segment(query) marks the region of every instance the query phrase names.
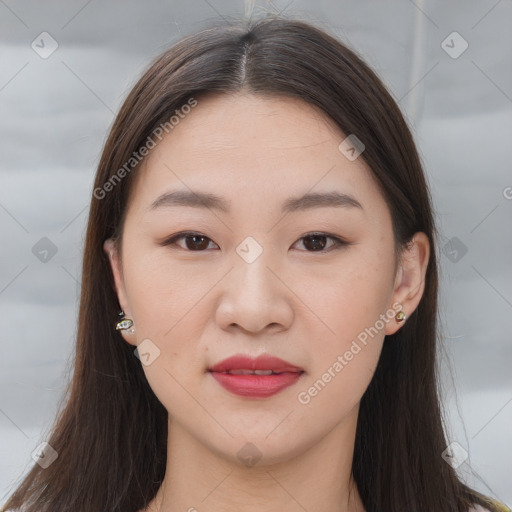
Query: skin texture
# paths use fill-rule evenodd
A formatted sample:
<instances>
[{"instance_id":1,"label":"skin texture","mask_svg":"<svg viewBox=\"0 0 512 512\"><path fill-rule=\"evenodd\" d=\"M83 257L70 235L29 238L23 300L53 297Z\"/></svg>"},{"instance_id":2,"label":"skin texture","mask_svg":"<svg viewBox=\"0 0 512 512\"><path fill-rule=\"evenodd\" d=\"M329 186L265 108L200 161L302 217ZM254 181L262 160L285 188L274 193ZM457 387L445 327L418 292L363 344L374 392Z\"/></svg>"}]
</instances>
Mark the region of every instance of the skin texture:
<instances>
[{"instance_id":1,"label":"skin texture","mask_svg":"<svg viewBox=\"0 0 512 512\"><path fill-rule=\"evenodd\" d=\"M125 341L135 346L149 338L161 354L143 370L154 392L170 414L166 478L147 511L188 511L301 512L364 511L350 475L359 402L373 375L385 337L403 326L392 317L343 367L307 404L298 400L299 393L306 391L347 352L362 331L374 325L381 315L401 309L409 316L420 302L429 254L428 238L420 232L396 262L390 212L372 174L361 156L352 162L337 148L346 135L322 112L298 99L255 96L245 92L234 95L215 95L200 98L196 107L152 150L137 173L124 227L121 256L111 239L103 247L109 255L120 306L134 322L135 332L121 331ZM255 357L263 353L277 356L305 370L298 383L266 399L242 398L222 388L206 370L215 363L240 352ZM174 189L212 192L231 201L231 212L175 206L148 211L152 202L163 193ZM285 199L309 192L334 191L352 195L364 208L337 207L317 208L283 215L280 210ZM256 260L248 264L235 250L250 235L264 250ZM331 249L335 241L324 237L325 250L301 237L320 231L346 240L352 244ZM159 243L186 229L207 237L206 241L179 239L173 247ZM261 459L250 467L236 455L250 441Z\"/></svg>"}]
</instances>

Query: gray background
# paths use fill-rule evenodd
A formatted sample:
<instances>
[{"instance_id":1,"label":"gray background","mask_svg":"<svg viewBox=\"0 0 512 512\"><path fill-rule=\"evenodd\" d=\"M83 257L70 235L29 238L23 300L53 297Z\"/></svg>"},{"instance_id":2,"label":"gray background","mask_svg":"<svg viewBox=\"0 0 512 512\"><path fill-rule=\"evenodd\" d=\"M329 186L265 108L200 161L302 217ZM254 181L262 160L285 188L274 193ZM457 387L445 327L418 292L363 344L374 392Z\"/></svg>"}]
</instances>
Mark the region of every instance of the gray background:
<instances>
[{"instance_id":1,"label":"gray background","mask_svg":"<svg viewBox=\"0 0 512 512\"><path fill-rule=\"evenodd\" d=\"M0 133L1 155L0 218L0 502L19 476L33 463L31 455L50 427L61 397L68 362L73 352L83 237L93 177L106 134L122 101L150 60L180 37L217 18L269 11L320 22L361 54L385 82L403 110L413 130L430 182L440 231L441 294L443 386L451 437L469 452L469 459L459 467L460 474L479 490L512 505L510 478L512 471L512 348L510 332L512 325L512 223L512 2L508 0L470 1L315 1L290 0L259 3L227 0L151 1L0 1ZM45 59L30 46L50 48L50 39L40 33L48 32L58 44L57 50ZM47 243L42 237L49 238L58 252L41 253Z\"/></svg>"}]
</instances>

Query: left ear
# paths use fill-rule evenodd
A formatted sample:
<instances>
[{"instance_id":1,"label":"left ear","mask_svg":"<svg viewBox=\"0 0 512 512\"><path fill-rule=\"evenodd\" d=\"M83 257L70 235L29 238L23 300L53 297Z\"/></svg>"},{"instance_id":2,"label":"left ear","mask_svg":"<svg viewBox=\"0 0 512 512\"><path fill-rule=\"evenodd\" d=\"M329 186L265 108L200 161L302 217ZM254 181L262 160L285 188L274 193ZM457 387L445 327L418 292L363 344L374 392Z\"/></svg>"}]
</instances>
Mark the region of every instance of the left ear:
<instances>
[{"instance_id":1,"label":"left ear","mask_svg":"<svg viewBox=\"0 0 512 512\"><path fill-rule=\"evenodd\" d=\"M397 303L401 305L401 309L406 315L406 317L410 317L418 305L422 297L425 286L425 279L430 253L430 245L429 240L426 234L422 232L416 232L411 241L403 250L400 264L396 274L393 294L390 306ZM388 335L394 334L402 325L393 320L386 323L385 334ZM398 310L395 306L393 309Z\"/></svg>"}]
</instances>

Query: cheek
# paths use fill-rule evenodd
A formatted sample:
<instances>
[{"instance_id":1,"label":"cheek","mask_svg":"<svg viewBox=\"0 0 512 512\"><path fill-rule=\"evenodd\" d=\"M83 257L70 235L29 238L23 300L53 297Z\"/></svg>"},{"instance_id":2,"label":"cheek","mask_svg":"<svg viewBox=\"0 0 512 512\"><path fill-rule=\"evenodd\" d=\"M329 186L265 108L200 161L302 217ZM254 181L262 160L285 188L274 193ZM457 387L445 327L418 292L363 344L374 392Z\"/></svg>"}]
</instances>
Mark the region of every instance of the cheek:
<instances>
[{"instance_id":1,"label":"cheek","mask_svg":"<svg viewBox=\"0 0 512 512\"><path fill-rule=\"evenodd\" d=\"M320 318L324 318L326 325L331 329L325 329L325 333L336 344L336 338L342 344L365 328L373 325L379 317L388 307L393 291L393 260L388 251L370 247L367 249L355 250L341 260L339 264L331 266L325 275L309 275L302 289L303 296L307 298L307 304L314 308Z\"/></svg>"},{"instance_id":2,"label":"cheek","mask_svg":"<svg viewBox=\"0 0 512 512\"><path fill-rule=\"evenodd\" d=\"M316 419L316 427L320 428L318 423L329 426L329 430L349 415L351 411L358 406L373 376L379 357L382 344L380 339L374 339L371 345L364 347L360 344L360 348L354 349L349 361L345 352L333 353L331 357L326 358L322 370L310 375L310 379L305 381L297 393L296 398L299 409L303 411L304 417ZM321 423L317 419L321 417Z\"/></svg>"},{"instance_id":3,"label":"cheek","mask_svg":"<svg viewBox=\"0 0 512 512\"><path fill-rule=\"evenodd\" d=\"M176 264L164 251L147 248L133 244L132 249L124 264L126 289L139 330L143 327L147 336L164 333L171 329L174 323L192 306L191 302L200 288L204 294L204 280L200 279L184 265Z\"/></svg>"},{"instance_id":4,"label":"cheek","mask_svg":"<svg viewBox=\"0 0 512 512\"><path fill-rule=\"evenodd\" d=\"M188 379L193 372L183 370L187 368L203 372L206 356L201 352L199 344L204 335L204 328L213 313L207 306L207 293L220 278L215 275L205 274L203 265L201 272L192 262L178 263L162 251L155 251L143 250L139 247L134 247L125 264L125 281L135 324L138 343L148 339L155 344L160 352L154 363L144 368L149 382L155 384L154 390L165 389L169 392L177 385L171 375L182 381ZM179 393L179 386L174 391Z\"/></svg>"},{"instance_id":5,"label":"cheek","mask_svg":"<svg viewBox=\"0 0 512 512\"><path fill-rule=\"evenodd\" d=\"M378 362L385 333L386 324L393 321L394 310L390 310L390 299L392 295L393 258L389 252L375 247L366 251L361 251L352 258L346 258L343 265L321 286L308 288L308 303L322 321L315 322L316 337L313 331L309 337L311 339L312 381L319 380L319 387L327 383L331 391L323 395L342 393L345 400L359 399L369 383Z\"/></svg>"},{"instance_id":6,"label":"cheek","mask_svg":"<svg viewBox=\"0 0 512 512\"><path fill-rule=\"evenodd\" d=\"M311 413L315 410L337 422L360 401L372 378L379 359L385 334L384 329L387 321L393 321L386 316L386 304L387 290L384 286L379 290L378 282L372 278L370 273L355 275L348 280L341 279L337 282L338 290L337 299L333 299L320 316L330 328L326 329L323 325L316 327L317 335L313 332L309 335L310 341L309 350L311 365L308 377L296 396L301 404L314 404Z\"/></svg>"}]
</instances>

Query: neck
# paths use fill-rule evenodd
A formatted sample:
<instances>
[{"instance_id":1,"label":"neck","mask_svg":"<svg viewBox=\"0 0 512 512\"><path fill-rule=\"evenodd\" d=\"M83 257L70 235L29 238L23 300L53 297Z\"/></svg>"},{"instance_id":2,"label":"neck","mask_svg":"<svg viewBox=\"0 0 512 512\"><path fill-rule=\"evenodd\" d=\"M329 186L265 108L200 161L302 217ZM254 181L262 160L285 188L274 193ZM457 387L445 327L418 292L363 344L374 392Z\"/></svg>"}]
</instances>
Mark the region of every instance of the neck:
<instances>
[{"instance_id":1,"label":"neck","mask_svg":"<svg viewBox=\"0 0 512 512\"><path fill-rule=\"evenodd\" d=\"M146 512L199 512L206 510L213 512L281 512L285 510L292 512L314 511L319 512L365 512L351 472L358 408L355 408L347 417L313 446L296 448L297 454L272 460L264 455L254 466L246 466L238 461L232 461L214 452L173 421L169 420L167 459L165 478L155 498L146 508Z\"/></svg>"}]
</instances>

